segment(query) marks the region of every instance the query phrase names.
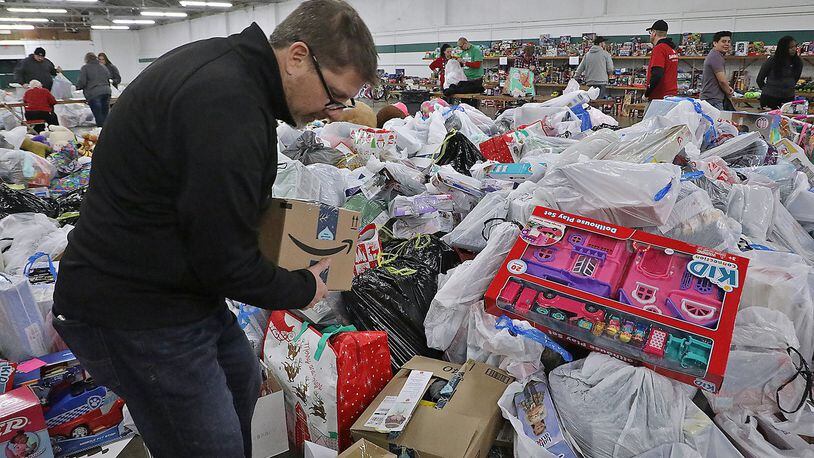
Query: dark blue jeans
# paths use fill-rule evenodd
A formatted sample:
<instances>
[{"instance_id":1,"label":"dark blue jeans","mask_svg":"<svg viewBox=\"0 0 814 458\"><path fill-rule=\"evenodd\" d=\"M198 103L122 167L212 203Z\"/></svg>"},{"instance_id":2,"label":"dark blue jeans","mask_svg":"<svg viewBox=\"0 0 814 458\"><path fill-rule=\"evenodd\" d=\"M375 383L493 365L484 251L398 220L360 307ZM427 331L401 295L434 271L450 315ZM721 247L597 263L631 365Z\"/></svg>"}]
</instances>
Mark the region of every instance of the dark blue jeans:
<instances>
[{"instance_id":1,"label":"dark blue jeans","mask_svg":"<svg viewBox=\"0 0 814 458\"><path fill-rule=\"evenodd\" d=\"M110 94L99 96L86 100L94 116L97 127L102 127L109 113L110 101Z\"/></svg>"},{"instance_id":2,"label":"dark blue jeans","mask_svg":"<svg viewBox=\"0 0 814 458\"><path fill-rule=\"evenodd\" d=\"M54 326L95 382L108 387L125 400L137 427L151 453L157 457L251 457L251 422L261 383L259 363L244 333L237 324L234 315L225 308L208 318L186 325L150 330L125 330L96 327L69 318L55 317Z\"/></svg>"}]
</instances>

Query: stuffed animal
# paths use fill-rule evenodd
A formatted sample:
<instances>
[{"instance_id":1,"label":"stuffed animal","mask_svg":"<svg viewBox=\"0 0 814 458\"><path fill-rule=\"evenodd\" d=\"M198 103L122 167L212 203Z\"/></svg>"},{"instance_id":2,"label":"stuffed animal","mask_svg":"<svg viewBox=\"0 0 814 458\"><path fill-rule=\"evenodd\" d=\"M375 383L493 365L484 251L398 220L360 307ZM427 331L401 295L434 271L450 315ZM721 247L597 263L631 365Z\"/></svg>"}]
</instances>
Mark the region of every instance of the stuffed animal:
<instances>
[{"instance_id":1,"label":"stuffed animal","mask_svg":"<svg viewBox=\"0 0 814 458\"><path fill-rule=\"evenodd\" d=\"M368 105L362 102L358 102L354 108L342 111L339 117L338 121L348 122L373 128L376 128L377 122L376 114L373 111Z\"/></svg>"},{"instance_id":2,"label":"stuffed animal","mask_svg":"<svg viewBox=\"0 0 814 458\"><path fill-rule=\"evenodd\" d=\"M397 118L403 119L407 116L404 112L397 107L393 105L388 105L379 110L377 114L377 127L382 129L386 122L392 119Z\"/></svg>"},{"instance_id":3,"label":"stuffed animal","mask_svg":"<svg viewBox=\"0 0 814 458\"><path fill-rule=\"evenodd\" d=\"M76 141L76 137L72 131L64 127L60 126L51 125L43 133L43 135L47 134L48 141L55 150L60 148L70 142Z\"/></svg>"}]
</instances>

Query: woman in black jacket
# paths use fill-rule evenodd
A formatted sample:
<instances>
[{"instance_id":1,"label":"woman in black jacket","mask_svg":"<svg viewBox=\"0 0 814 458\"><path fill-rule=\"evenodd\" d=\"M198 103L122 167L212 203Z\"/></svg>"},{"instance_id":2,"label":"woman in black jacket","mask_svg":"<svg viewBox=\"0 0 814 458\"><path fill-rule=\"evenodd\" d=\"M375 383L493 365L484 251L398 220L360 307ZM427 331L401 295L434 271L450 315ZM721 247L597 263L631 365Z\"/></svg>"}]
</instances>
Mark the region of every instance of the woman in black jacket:
<instances>
[{"instance_id":1,"label":"woman in black jacket","mask_svg":"<svg viewBox=\"0 0 814 458\"><path fill-rule=\"evenodd\" d=\"M796 85L801 76L803 64L801 59L797 53L797 43L792 36L784 36L779 41L775 53L763 64L757 77L757 83L762 91L760 99L762 107L774 109L780 108L782 104L794 100Z\"/></svg>"},{"instance_id":2,"label":"woman in black jacket","mask_svg":"<svg viewBox=\"0 0 814 458\"><path fill-rule=\"evenodd\" d=\"M118 89L118 87L121 82L121 76L118 69L109 59L106 53L99 53L98 56L99 62L107 68L110 73L111 77L111 83L114 88Z\"/></svg>"}]
</instances>

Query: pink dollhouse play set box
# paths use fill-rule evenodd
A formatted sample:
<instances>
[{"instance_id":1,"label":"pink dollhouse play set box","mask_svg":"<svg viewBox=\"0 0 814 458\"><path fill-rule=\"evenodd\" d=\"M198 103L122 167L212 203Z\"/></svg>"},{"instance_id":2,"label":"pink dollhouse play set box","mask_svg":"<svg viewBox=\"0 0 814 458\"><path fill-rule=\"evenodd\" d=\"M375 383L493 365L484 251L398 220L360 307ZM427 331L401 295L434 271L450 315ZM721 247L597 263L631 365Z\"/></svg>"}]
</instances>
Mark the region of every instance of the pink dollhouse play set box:
<instances>
[{"instance_id":1,"label":"pink dollhouse play set box","mask_svg":"<svg viewBox=\"0 0 814 458\"><path fill-rule=\"evenodd\" d=\"M748 265L748 259L644 232L538 206L485 294L487 312L526 320L554 337L614 356L627 362L646 366L661 374L711 392L717 392L723 381L735 319Z\"/></svg>"}]
</instances>

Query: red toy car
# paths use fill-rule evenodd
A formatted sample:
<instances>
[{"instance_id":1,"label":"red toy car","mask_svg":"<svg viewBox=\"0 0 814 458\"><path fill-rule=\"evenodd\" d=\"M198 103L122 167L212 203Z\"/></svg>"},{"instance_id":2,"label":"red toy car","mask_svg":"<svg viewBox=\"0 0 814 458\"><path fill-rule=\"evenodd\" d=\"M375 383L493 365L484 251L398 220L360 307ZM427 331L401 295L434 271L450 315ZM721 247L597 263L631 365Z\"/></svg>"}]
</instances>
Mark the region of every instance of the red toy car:
<instances>
[{"instance_id":1,"label":"red toy car","mask_svg":"<svg viewBox=\"0 0 814 458\"><path fill-rule=\"evenodd\" d=\"M70 389L55 393L51 397L51 401L45 411L46 423L49 430L49 435L57 439L86 437L106 429L117 426L123 420L123 413L124 401L105 387L94 385L88 382L79 382L72 385Z\"/></svg>"}]
</instances>

